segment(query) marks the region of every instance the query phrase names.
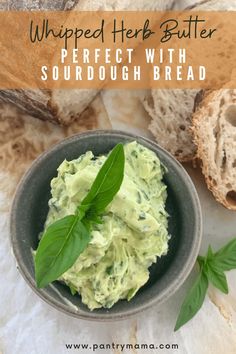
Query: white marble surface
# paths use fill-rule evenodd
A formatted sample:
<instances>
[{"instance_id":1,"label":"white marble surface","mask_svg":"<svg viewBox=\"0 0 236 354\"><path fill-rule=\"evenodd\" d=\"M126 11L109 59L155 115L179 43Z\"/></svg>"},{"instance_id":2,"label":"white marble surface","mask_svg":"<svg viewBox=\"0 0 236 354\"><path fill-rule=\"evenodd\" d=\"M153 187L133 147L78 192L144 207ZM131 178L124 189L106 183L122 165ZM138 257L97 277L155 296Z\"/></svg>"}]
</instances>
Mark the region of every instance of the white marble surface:
<instances>
[{"instance_id":1,"label":"white marble surface","mask_svg":"<svg viewBox=\"0 0 236 354\"><path fill-rule=\"evenodd\" d=\"M18 272L10 247L8 225L8 212L4 210L5 201L2 193L1 198L0 231L0 343L0 354L42 354L91 353L91 350L66 350L65 343L98 343L144 343L167 344L178 343L179 350L125 350L121 353L143 354L148 353L213 354L236 354L236 271L229 272L227 276L229 283L230 291L229 296L225 296L210 288L202 309L195 318L176 333L172 332L185 291L189 287L194 276L194 271L181 289L175 295L159 308L155 307L131 319L112 323L97 323L84 321L71 318L57 311L38 298L26 284ZM210 242L215 250L231 238L236 236L236 214L225 209L216 202L206 187L200 172L189 166L187 168L197 188L200 198L203 211L204 225L201 253L205 252ZM135 92L127 94L107 91L103 93L103 100L114 127L149 135L142 122L148 122L141 108L138 98L142 92ZM122 350L97 350L96 353L111 353L120 354ZM188 1L178 2L179 5Z\"/></svg>"}]
</instances>

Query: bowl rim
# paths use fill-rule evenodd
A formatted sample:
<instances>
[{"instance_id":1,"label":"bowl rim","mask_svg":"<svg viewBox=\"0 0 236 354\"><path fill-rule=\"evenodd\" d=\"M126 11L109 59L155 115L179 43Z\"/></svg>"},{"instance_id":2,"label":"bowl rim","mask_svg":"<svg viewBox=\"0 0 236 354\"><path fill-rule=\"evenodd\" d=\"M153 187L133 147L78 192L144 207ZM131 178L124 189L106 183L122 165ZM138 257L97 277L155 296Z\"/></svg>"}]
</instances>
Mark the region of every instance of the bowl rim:
<instances>
[{"instance_id":1,"label":"bowl rim","mask_svg":"<svg viewBox=\"0 0 236 354\"><path fill-rule=\"evenodd\" d=\"M9 224L10 232L10 239L13 252L17 265L17 268L26 282L37 295L48 304L60 311L68 315L79 319L104 322L122 320L135 315L148 309L155 305L160 305L178 291L189 275L193 268L199 252L202 238L202 233L203 225L201 207L200 201L196 189L192 180L182 165L170 153L153 141L140 135L122 131L123 130L92 130L73 135L60 141L52 147L46 150L35 159L22 177L16 189L10 211L10 220ZM46 289L38 289L33 278L27 268L21 260L21 254L17 246L17 233L15 219L17 206L27 181L40 163L50 155L55 154L60 147L71 143L79 139L97 135L111 136L130 139L139 140L142 145L142 140L151 146L155 152L161 151L161 153L167 156L171 163L178 172L185 184L192 197L194 208L193 207L196 223L196 227L193 238L194 240L190 251L181 270L178 274L176 278L156 296L141 304L136 305L135 307L114 313L106 313L82 312L75 310L75 304L68 305L69 300L65 299L64 304L58 301L47 293Z\"/></svg>"}]
</instances>

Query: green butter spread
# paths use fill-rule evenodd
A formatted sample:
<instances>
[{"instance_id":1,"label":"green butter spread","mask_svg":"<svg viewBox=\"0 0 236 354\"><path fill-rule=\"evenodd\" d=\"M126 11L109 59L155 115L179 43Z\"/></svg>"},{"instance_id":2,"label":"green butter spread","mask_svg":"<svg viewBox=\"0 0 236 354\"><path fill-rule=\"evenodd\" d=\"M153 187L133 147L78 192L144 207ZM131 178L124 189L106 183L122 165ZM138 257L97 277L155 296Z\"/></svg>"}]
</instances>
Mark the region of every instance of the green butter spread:
<instances>
[{"instance_id":1,"label":"green butter spread","mask_svg":"<svg viewBox=\"0 0 236 354\"><path fill-rule=\"evenodd\" d=\"M164 169L155 153L135 142L124 145L125 157L125 173L123 182L119 191L106 209L102 216L102 224L94 225L90 243L71 268L62 275L59 280L64 281L71 289L72 293L78 292L81 296L83 301L91 310L102 307L109 308L120 299L131 299L136 293L147 281L149 277L149 266L156 261L158 257L167 254L169 237L167 229L168 216L165 208L166 194L166 186L162 181ZM49 213L46 221L45 228L58 219L74 213L78 205L88 192L99 170L106 159L106 155L94 158L93 152L89 151L73 161L65 161L58 167L58 176L51 181L51 189L52 197L49 202Z\"/></svg>"}]
</instances>

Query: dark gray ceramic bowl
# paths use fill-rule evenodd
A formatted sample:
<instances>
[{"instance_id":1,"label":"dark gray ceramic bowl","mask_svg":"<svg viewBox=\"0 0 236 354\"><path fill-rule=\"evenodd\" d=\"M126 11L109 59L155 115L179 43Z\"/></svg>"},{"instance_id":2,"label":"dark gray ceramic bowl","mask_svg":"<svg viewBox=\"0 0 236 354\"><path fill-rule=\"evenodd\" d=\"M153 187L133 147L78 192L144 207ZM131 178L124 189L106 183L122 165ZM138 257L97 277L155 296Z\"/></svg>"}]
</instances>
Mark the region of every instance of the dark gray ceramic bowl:
<instances>
[{"instance_id":1,"label":"dark gray ceramic bowl","mask_svg":"<svg viewBox=\"0 0 236 354\"><path fill-rule=\"evenodd\" d=\"M63 141L39 157L33 164L22 180L16 193L12 208L10 222L12 247L20 270L24 278L36 293L44 300L59 310L76 317L93 320L114 320L126 317L148 308L154 304L159 304L174 294L184 281L194 265L199 249L202 230L202 221L199 200L193 183L181 165L168 153L153 142L141 137L118 131L93 131L77 135ZM170 241L168 254L157 261L150 269L150 278L148 282L136 295L131 301L120 301L110 309L101 309L91 312L81 301L80 296L72 296L69 289L63 284L56 282L44 289L37 289L34 278L34 268L31 250L37 248L39 234L42 230L48 211L48 201L50 197L50 181L56 175L58 166L64 159L71 160L91 149L95 155L107 153L119 142L137 141L155 152L169 171L164 175L168 190L167 209L170 215L169 222L169 232L172 236Z\"/></svg>"}]
</instances>

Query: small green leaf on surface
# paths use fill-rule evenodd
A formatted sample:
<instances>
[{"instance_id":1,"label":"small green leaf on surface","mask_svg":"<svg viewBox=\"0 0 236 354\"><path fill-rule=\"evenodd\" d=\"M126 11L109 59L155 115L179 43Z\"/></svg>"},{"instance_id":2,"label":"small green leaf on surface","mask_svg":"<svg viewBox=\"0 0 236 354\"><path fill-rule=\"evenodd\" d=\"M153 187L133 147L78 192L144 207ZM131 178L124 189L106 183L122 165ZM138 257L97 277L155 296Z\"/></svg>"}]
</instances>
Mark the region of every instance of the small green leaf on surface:
<instances>
[{"instance_id":1,"label":"small green leaf on surface","mask_svg":"<svg viewBox=\"0 0 236 354\"><path fill-rule=\"evenodd\" d=\"M216 268L220 271L228 271L234 269L236 269L236 239L233 239L219 250L219 251L214 254L214 256L212 260L212 265L213 263L215 268Z\"/></svg>"},{"instance_id":2,"label":"small green leaf on surface","mask_svg":"<svg viewBox=\"0 0 236 354\"><path fill-rule=\"evenodd\" d=\"M206 257L198 256L197 260L200 267L200 274L194 285L186 297L182 306L180 312L175 328L177 330L194 316L201 307L205 297L207 290L209 282L216 288L225 294L229 292L226 275L225 276L224 272L229 270L236 269L236 240L235 238L232 240L215 253L212 250L211 246L209 246Z\"/></svg>"},{"instance_id":3,"label":"small green leaf on surface","mask_svg":"<svg viewBox=\"0 0 236 354\"><path fill-rule=\"evenodd\" d=\"M208 264L205 269L206 274L209 281L210 282L211 282L213 286L217 288L221 291L226 294L228 294L228 286L226 277L224 273L219 271L218 270L213 268L210 264Z\"/></svg>"},{"instance_id":4,"label":"small green leaf on surface","mask_svg":"<svg viewBox=\"0 0 236 354\"><path fill-rule=\"evenodd\" d=\"M207 257L206 256L207 260L211 260L213 257L214 255L211 247L210 244L208 248Z\"/></svg>"},{"instance_id":5,"label":"small green leaf on surface","mask_svg":"<svg viewBox=\"0 0 236 354\"><path fill-rule=\"evenodd\" d=\"M191 289L185 298L180 310L180 311L175 327L175 331L176 331L195 316L195 315L201 307L204 301L208 286L208 280L204 272L203 273L202 269L199 275Z\"/></svg>"}]
</instances>

